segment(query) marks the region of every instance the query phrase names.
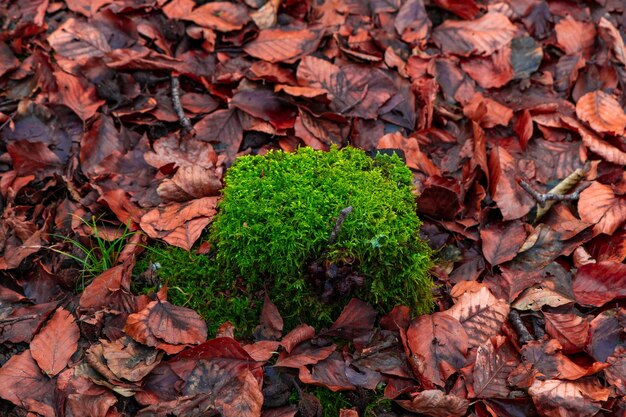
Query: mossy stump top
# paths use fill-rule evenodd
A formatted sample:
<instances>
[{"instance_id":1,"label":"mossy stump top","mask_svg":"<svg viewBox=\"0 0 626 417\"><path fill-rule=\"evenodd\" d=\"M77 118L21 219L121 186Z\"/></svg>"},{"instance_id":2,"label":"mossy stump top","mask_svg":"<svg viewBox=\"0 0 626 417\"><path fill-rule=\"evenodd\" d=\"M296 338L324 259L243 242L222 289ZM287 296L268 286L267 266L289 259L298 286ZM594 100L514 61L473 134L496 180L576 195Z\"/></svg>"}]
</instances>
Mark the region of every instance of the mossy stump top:
<instances>
[{"instance_id":1,"label":"mossy stump top","mask_svg":"<svg viewBox=\"0 0 626 417\"><path fill-rule=\"evenodd\" d=\"M376 305L387 311L399 304L408 305L418 314L432 310L431 280L428 273L431 263L431 251L426 243L419 238L420 221L416 214L411 172L398 156L377 155L373 159L359 149L348 147L324 152L302 147L294 153L271 151L262 156L244 156L237 159L226 175L222 201L212 227L211 236L220 269L241 277L250 290L266 288L283 314L324 314L315 310L321 295L344 304L352 295ZM336 238L332 243L330 238L340 213L349 206L353 208L340 225ZM317 268L326 279L314 279L312 271Z\"/></svg>"}]
</instances>

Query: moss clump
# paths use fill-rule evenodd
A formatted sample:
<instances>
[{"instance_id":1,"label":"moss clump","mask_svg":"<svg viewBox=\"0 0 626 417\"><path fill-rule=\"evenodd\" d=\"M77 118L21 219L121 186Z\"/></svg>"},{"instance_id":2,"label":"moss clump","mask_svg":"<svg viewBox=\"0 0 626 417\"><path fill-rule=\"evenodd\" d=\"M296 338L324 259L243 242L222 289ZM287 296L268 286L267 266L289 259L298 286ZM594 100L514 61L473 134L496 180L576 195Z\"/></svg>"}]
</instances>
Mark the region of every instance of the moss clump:
<instances>
[{"instance_id":1,"label":"moss clump","mask_svg":"<svg viewBox=\"0 0 626 417\"><path fill-rule=\"evenodd\" d=\"M238 290L233 290L234 285L232 281L221 278L215 260L206 255L200 255L172 246L156 246L148 249L144 255L137 263L135 270L136 275L149 271L153 264L157 265L154 271L159 282L168 286L168 300L176 305L187 307L196 311L207 323L209 336L214 337L218 327L225 322L230 321L235 327L236 335L240 337L249 336L259 321L259 313L262 302L259 298ZM136 291L147 293L155 291L157 287L144 285L143 288L135 288Z\"/></svg>"},{"instance_id":2,"label":"moss clump","mask_svg":"<svg viewBox=\"0 0 626 417\"><path fill-rule=\"evenodd\" d=\"M352 294L386 311L398 304L409 305L417 314L432 310L431 281L427 273L431 265L431 250L419 237L420 221L416 214L411 172L398 157L381 155L371 158L362 151L354 148L334 149L324 152L302 147L296 153L270 152L263 156L245 156L237 159L226 175L222 201L210 233L218 267L224 276L243 277L248 294L266 288L286 319L311 319L318 323L329 322ZM353 211L346 217L334 242L330 244L329 239L341 211L351 205ZM307 276L313 264L327 280L311 280ZM322 293L338 302L327 306L319 300Z\"/></svg>"}]
</instances>

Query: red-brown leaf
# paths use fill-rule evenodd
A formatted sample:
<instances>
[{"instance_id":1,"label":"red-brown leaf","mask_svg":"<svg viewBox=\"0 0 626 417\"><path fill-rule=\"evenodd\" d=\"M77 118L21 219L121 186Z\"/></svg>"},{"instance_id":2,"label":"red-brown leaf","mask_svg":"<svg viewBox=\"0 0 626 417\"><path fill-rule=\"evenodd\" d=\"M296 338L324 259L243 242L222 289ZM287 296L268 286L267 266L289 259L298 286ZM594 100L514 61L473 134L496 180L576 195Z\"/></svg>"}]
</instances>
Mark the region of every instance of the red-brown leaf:
<instances>
[{"instance_id":1,"label":"red-brown leaf","mask_svg":"<svg viewBox=\"0 0 626 417\"><path fill-rule=\"evenodd\" d=\"M277 307L270 299L266 292L260 319L260 325L255 330L254 334L257 339L266 340L276 340L281 337L284 323Z\"/></svg>"},{"instance_id":2,"label":"red-brown leaf","mask_svg":"<svg viewBox=\"0 0 626 417\"><path fill-rule=\"evenodd\" d=\"M507 319L509 311L509 304L502 299L497 299L485 286L474 292L467 292L460 297L453 307L444 312L458 320L463 327L468 337L468 342L470 347L482 345L492 337L499 334L501 326Z\"/></svg>"},{"instance_id":3,"label":"red-brown leaf","mask_svg":"<svg viewBox=\"0 0 626 417\"><path fill-rule=\"evenodd\" d=\"M461 66L465 72L481 86L486 89L491 88L498 88L503 86L513 79L514 75L514 70L511 64L511 51L510 47L506 46L497 51L489 57L473 57L466 61L462 62Z\"/></svg>"},{"instance_id":4,"label":"red-brown leaf","mask_svg":"<svg viewBox=\"0 0 626 417\"><path fill-rule=\"evenodd\" d=\"M57 54L64 56L71 59L82 61L92 57L101 57L112 51L105 35L93 26L83 21L72 18L69 18L48 37L48 42Z\"/></svg>"},{"instance_id":5,"label":"red-brown leaf","mask_svg":"<svg viewBox=\"0 0 626 417\"><path fill-rule=\"evenodd\" d=\"M299 368L302 366L315 364L329 357L336 349L336 345L332 344L331 345L322 347L306 342L300 344L293 349L289 353L281 352L275 364L277 366L295 368Z\"/></svg>"},{"instance_id":6,"label":"red-brown leaf","mask_svg":"<svg viewBox=\"0 0 626 417\"><path fill-rule=\"evenodd\" d=\"M175 201L182 202L204 197L219 195L222 185L221 181L218 177L215 169L208 169L194 165L190 165L179 168L171 179L166 179L161 182L157 188L157 192L164 201Z\"/></svg>"},{"instance_id":7,"label":"red-brown leaf","mask_svg":"<svg viewBox=\"0 0 626 417\"><path fill-rule=\"evenodd\" d=\"M63 164L57 155L43 142L32 142L25 140L17 140L8 144L7 149L13 163L13 167L18 175L24 176L34 174L40 179L59 171Z\"/></svg>"},{"instance_id":8,"label":"red-brown leaf","mask_svg":"<svg viewBox=\"0 0 626 417\"><path fill-rule=\"evenodd\" d=\"M467 333L458 320L445 313L433 313L433 314L419 317L412 322L407 332L407 344L411 352L424 367L420 369L421 377L439 386L443 386L448 377L461 368L464 364L469 344Z\"/></svg>"},{"instance_id":9,"label":"red-brown leaf","mask_svg":"<svg viewBox=\"0 0 626 417\"><path fill-rule=\"evenodd\" d=\"M535 405L542 415L551 416L586 417L594 415L601 409L601 403L607 400L609 395L609 389L602 387L599 382L594 380L572 381L567 381L552 379L545 380L535 379L529 391Z\"/></svg>"},{"instance_id":10,"label":"red-brown leaf","mask_svg":"<svg viewBox=\"0 0 626 417\"><path fill-rule=\"evenodd\" d=\"M83 78L59 70L54 72L55 77L58 89L58 93L54 98L57 103L65 105L74 111L84 122L93 117L100 106L106 101L98 99L94 85Z\"/></svg>"},{"instance_id":11,"label":"red-brown leaf","mask_svg":"<svg viewBox=\"0 0 626 417\"><path fill-rule=\"evenodd\" d=\"M341 337L345 339L353 339L369 332L373 329L374 324L376 317L376 311L371 305L352 297L349 303L345 306L337 320L333 324L326 334L330 336Z\"/></svg>"},{"instance_id":12,"label":"red-brown leaf","mask_svg":"<svg viewBox=\"0 0 626 417\"><path fill-rule=\"evenodd\" d=\"M564 50L566 54L572 55L582 51L587 57L595 42L596 34L595 26L593 23L581 22L576 20L571 16L567 16L555 25L555 29L558 45Z\"/></svg>"},{"instance_id":13,"label":"red-brown leaf","mask_svg":"<svg viewBox=\"0 0 626 417\"><path fill-rule=\"evenodd\" d=\"M608 20L604 17L601 17L598 23L599 32L601 37L611 48L615 60L623 65L626 65L626 48L622 37L619 30Z\"/></svg>"},{"instance_id":14,"label":"red-brown leaf","mask_svg":"<svg viewBox=\"0 0 626 417\"><path fill-rule=\"evenodd\" d=\"M526 239L526 233L523 224L519 221L512 221L493 224L482 229L480 232L482 243L482 249L486 260L492 265L497 265L510 260L515 257Z\"/></svg>"},{"instance_id":15,"label":"red-brown leaf","mask_svg":"<svg viewBox=\"0 0 626 417\"><path fill-rule=\"evenodd\" d=\"M411 168L422 171L430 176L435 175L440 175L439 169L434 164L425 153L421 152L419 145L416 139L411 137L407 138L398 132L385 134L379 141L376 148L400 149L404 152L407 165Z\"/></svg>"},{"instance_id":16,"label":"red-brown leaf","mask_svg":"<svg viewBox=\"0 0 626 417\"><path fill-rule=\"evenodd\" d=\"M54 407L54 382L50 379L42 374L37 364L32 357L30 349L21 353L13 355L0 369L0 396L18 406L46 417L56 417Z\"/></svg>"},{"instance_id":17,"label":"red-brown leaf","mask_svg":"<svg viewBox=\"0 0 626 417\"><path fill-rule=\"evenodd\" d=\"M447 20L433 31L433 38L440 46L444 52L464 56L468 56L472 54L481 55L490 55L497 50L509 43L513 37L517 29L509 20L505 15L499 13L491 12L484 15L480 18L472 21L461 21Z\"/></svg>"},{"instance_id":18,"label":"red-brown leaf","mask_svg":"<svg viewBox=\"0 0 626 417\"><path fill-rule=\"evenodd\" d=\"M161 341L171 345L186 344L199 344L205 341L207 336L207 329L205 321L193 310L157 300L150 303L140 312L129 315L124 331L135 340L149 346L157 346Z\"/></svg>"},{"instance_id":19,"label":"red-brown leaf","mask_svg":"<svg viewBox=\"0 0 626 417\"><path fill-rule=\"evenodd\" d=\"M305 341L312 339L315 335L315 330L313 327L306 324L301 324L292 330L282 339L281 344L287 352L291 352L296 346Z\"/></svg>"},{"instance_id":20,"label":"red-brown leaf","mask_svg":"<svg viewBox=\"0 0 626 417\"><path fill-rule=\"evenodd\" d=\"M266 29L261 31L258 37L244 46L244 51L252 56L272 63L281 62L292 63L316 50L321 39L320 32L309 29L304 29L294 30L275 28L277 29Z\"/></svg>"},{"instance_id":21,"label":"red-brown leaf","mask_svg":"<svg viewBox=\"0 0 626 417\"><path fill-rule=\"evenodd\" d=\"M512 220L517 219L527 214L535 204L535 202L530 195L517 184L516 177L518 176L516 162L512 155L505 148L496 145L491 151L489 155L489 171L491 176L490 187L490 192L493 199L502 213L504 220Z\"/></svg>"},{"instance_id":22,"label":"red-brown leaf","mask_svg":"<svg viewBox=\"0 0 626 417\"><path fill-rule=\"evenodd\" d=\"M134 312L136 307L136 301L130 290L130 282L132 274L133 262L128 262L124 264L115 266L105 271L93 280L85 289L81 295L79 303L80 306L87 309L98 309L105 306L110 308L114 308L119 311L128 312Z\"/></svg>"},{"instance_id":23,"label":"red-brown leaf","mask_svg":"<svg viewBox=\"0 0 626 417\"><path fill-rule=\"evenodd\" d=\"M466 20L470 20L476 17L477 14L480 10L478 6L474 0L434 0L435 5L449 11Z\"/></svg>"},{"instance_id":24,"label":"red-brown leaf","mask_svg":"<svg viewBox=\"0 0 626 417\"><path fill-rule=\"evenodd\" d=\"M43 329L33 339L30 345L32 357L46 375L53 377L63 370L78 347L78 341L80 337L80 331L73 315L63 308L59 308Z\"/></svg>"},{"instance_id":25,"label":"red-brown leaf","mask_svg":"<svg viewBox=\"0 0 626 417\"><path fill-rule=\"evenodd\" d=\"M574 281L574 290L577 302L584 305L591 305L599 307L614 299L626 297L626 264L608 261L598 263L592 263L584 265L579 268Z\"/></svg>"},{"instance_id":26,"label":"red-brown leaf","mask_svg":"<svg viewBox=\"0 0 626 417\"><path fill-rule=\"evenodd\" d=\"M476 361L473 374L473 398L508 398L510 394L507 379L512 370L517 366L518 362L509 349L506 348L505 344L507 340L504 336L497 336L478 347L476 355Z\"/></svg>"},{"instance_id":27,"label":"red-brown leaf","mask_svg":"<svg viewBox=\"0 0 626 417\"><path fill-rule=\"evenodd\" d=\"M546 332L552 337L558 340L562 344L564 353L572 353L581 351L586 345L589 338L589 320L574 312L568 313L553 313L545 311L544 314L546 325Z\"/></svg>"}]
</instances>

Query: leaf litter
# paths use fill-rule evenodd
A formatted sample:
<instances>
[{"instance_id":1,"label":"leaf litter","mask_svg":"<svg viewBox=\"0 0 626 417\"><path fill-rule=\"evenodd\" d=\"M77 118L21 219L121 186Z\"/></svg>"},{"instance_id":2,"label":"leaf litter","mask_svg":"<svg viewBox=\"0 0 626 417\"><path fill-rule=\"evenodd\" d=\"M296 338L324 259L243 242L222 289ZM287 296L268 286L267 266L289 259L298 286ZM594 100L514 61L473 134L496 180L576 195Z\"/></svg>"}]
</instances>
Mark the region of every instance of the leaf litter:
<instances>
[{"instance_id":1,"label":"leaf litter","mask_svg":"<svg viewBox=\"0 0 626 417\"><path fill-rule=\"evenodd\" d=\"M325 404L310 393L315 386L342 393L351 405L338 412L342 416L418 413L431 416L610 416L626 414L625 268L626 250L626 95L625 7L619 2L425 0L369 1L171 1L148 2L67 0L5 3L2 7L0 134L0 340L0 408L2 415L80 416L175 415L186 416L318 416ZM281 313L267 297L256 331L248 339L234 340L232 324L224 323L217 338L207 340L207 326L195 311L168 303L165 286L156 295L137 295L132 285L132 269L145 241L137 233L191 251L216 213L224 172L238 155L307 146L324 150L349 144L367 150L398 148L413 172L423 233L440 255L433 272L437 285L437 308L433 314L412 318L409 306L399 306L380 318L372 307L354 298L328 330L304 324L284 330ZM105 218L108 230L126 226L134 236L116 265L95 277L79 294L74 291L81 274L59 253L45 248L60 244L56 236L76 235L82 244L90 239L79 219Z\"/></svg>"}]
</instances>

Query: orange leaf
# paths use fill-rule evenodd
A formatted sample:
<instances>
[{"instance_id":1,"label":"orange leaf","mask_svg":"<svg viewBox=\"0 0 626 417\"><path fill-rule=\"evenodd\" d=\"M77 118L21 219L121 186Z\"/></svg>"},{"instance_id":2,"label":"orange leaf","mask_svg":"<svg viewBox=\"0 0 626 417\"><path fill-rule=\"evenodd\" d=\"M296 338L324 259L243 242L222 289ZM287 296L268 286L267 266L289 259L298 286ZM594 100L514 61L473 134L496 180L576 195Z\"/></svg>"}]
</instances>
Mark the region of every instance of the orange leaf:
<instances>
[{"instance_id":1,"label":"orange leaf","mask_svg":"<svg viewBox=\"0 0 626 417\"><path fill-rule=\"evenodd\" d=\"M626 165L626 153L599 138L598 135L587 128L576 119L569 117L561 116L561 120L567 125L572 127L578 131L582 138L584 145L592 151L602 157L609 162L621 165Z\"/></svg>"},{"instance_id":2,"label":"orange leaf","mask_svg":"<svg viewBox=\"0 0 626 417\"><path fill-rule=\"evenodd\" d=\"M92 117L100 106L106 101L98 99L94 85L83 78L65 72L60 69L54 72L58 88L58 91L53 101L65 105L74 111L80 118L84 122Z\"/></svg>"},{"instance_id":3,"label":"orange leaf","mask_svg":"<svg viewBox=\"0 0 626 417\"><path fill-rule=\"evenodd\" d=\"M586 94L579 99L576 105L576 113L579 118L587 123L596 131L600 133L610 133L619 135L623 134L626 127L626 114L617 100L611 95L601 90L596 90Z\"/></svg>"},{"instance_id":4,"label":"orange leaf","mask_svg":"<svg viewBox=\"0 0 626 417\"><path fill-rule=\"evenodd\" d=\"M503 86L513 79L514 75L514 70L511 64L511 47L505 46L497 51L489 57L474 57L460 64L463 70L482 87L486 89L491 88L498 88Z\"/></svg>"},{"instance_id":5,"label":"orange leaf","mask_svg":"<svg viewBox=\"0 0 626 417\"><path fill-rule=\"evenodd\" d=\"M594 182L580 194L580 198L578 204L578 209L581 220L588 223L595 224L593 230L594 236L603 233L611 235L626 221L626 197L619 196L615 195L613 189L609 186L598 182Z\"/></svg>"},{"instance_id":6,"label":"orange leaf","mask_svg":"<svg viewBox=\"0 0 626 417\"><path fill-rule=\"evenodd\" d=\"M432 37L445 53L457 54L462 56L477 55L490 55L497 50L509 43L512 39L517 29L515 25L511 23L505 15L500 13L490 12L475 20L469 21L462 21L448 20L434 29Z\"/></svg>"},{"instance_id":7,"label":"orange leaf","mask_svg":"<svg viewBox=\"0 0 626 417\"><path fill-rule=\"evenodd\" d=\"M243 50L252 56L272 63L281 62L292 63L316 50L321 39L321 32L308 29L293 30L283 29L267 29L261 31L258 37L244 46Z\"/></svg>"},{"instance_id":8,"label":"orange leaf","mask_svg":"<svg viewBox=\"0 0 626 417\"><path fill-rule=\"evenodd\" d=\"M581 22L574 19L569 15L555 25L556 36L558 45L570 56L579 52L589 53L595 42L596 33L594 23ZM586 53L585 56L589 57Z\"/></svg>"},{"instance_id":9,"label":"orange leaf","mask_svg":"<svg viewBox=\"0 0 626 417\"><path fill-rule=\"evenodd\" d=\"M56 375L64 369L71 357L77 349L80 336L80 331L73 315L63 308L59 308L40 333L35 336L30 344L32 356L44 373L51 377Z\"/></svg>"},{"instance_id":10,"label":"orange leaf","mask_svg":"<svg viewBox=\"0 0 626 417\"><path fill-rule=\"evenodd\" d=\"M228 2L211 2L198 7L189 15L182 18L192 21L202 27L207 27L224 32L237 30L242 28L249 20L248 11L245 6Z\"/></svg>"},{"instance_id":11,"label":"orange leaf","mask_svg":"<svg viewBox=\"0 0 626 417\"><path fill-rule=\"evenodd\" d=\"M598 23L599 32L602 39L610 46L613 53L614 59L623 65L626 65L626 48L622 37L619 30L608 20L605 17L601 17Z\"/></svg>"}]
</instances>

